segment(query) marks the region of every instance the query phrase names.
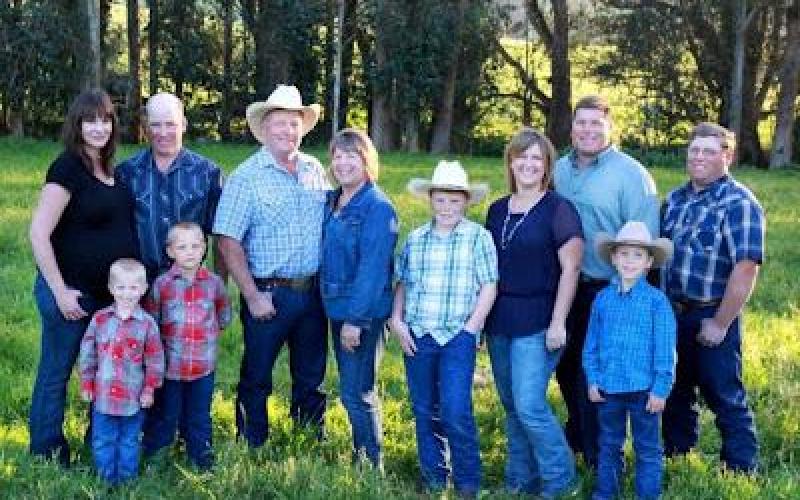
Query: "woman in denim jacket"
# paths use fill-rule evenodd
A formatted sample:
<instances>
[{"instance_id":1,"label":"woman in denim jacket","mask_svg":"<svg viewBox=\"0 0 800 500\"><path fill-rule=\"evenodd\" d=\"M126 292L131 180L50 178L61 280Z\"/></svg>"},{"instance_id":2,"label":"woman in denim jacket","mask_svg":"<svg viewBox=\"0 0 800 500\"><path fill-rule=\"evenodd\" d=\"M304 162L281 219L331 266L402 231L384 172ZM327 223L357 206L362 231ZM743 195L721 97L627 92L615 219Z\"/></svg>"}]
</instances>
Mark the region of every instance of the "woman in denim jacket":
<instances>
[{"instance_id":1,"label":"woman in denim jacket","mask_svg":"<svg viewBox=\"0 0 800 500\"><path fill-rule=\"evenodd\" d=\"M330 145L333 173L339 187L328 194L323 230L322 257L320 268L320 287L325 310L331 321L335 353L339 370L341 400L348 414L353 432L353 460L368 459L377 469L382 470L381 448L382 434L380 404L375 388L375 379L383 348L385 322L390 313L392 298L392 262L398 227L395 211L389 199L374 183L378 175L378 155L369 137L363 131L345 129L336 134Z\"/></svg>"}]
</instances>

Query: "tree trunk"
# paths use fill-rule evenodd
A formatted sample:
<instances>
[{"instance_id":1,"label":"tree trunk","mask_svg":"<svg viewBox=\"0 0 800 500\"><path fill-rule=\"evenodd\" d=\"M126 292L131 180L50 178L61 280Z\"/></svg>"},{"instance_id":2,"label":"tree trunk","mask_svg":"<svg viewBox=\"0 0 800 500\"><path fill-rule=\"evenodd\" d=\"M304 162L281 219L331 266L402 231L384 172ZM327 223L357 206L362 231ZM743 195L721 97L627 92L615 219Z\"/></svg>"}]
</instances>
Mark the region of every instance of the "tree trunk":
<instances>
[{"instance_id":1,"label":"tree trunk","mask_svg":"<svg viewBox=\"0 0 800 500\"><path fill-rule=\"evenodd\" d=\"M391 85L372 85L372 91L371 122L370 135L377 150L383 152L391 150L393 145L393 138L395 134L393 119L391 112L390 100L391 94ZM384 68L388 60L388 56L382 35L379 31L375 36L375 42L374 46L375 54L375 65L376 73L380 73Z\"/></svg>"},{"instance_id":2,"label":"tree trunk","mask_svg":"<svg viewBox=\"0 0 800 500\"><path fill-rule=\"evenodd\" d=\"M232 137L230 126L232 115L232 60L233 38L232 34L233 20L232 0L223 0L222 4L223 12L223 77L222 98L220 116L220 121L218 130L222 140L229 141Z\"/></svg>"},{"instance_id":3,"label":"tree trunk","mask_svg":"<svg viewBox=\"0 0 800 500\"><path fill-rule=\"evenodd\" d=\"M569 14L566 0L552 0L553 18L552 43L550 56L551 74L551 97L547 121L547 134L557 149L570 144L571 116L571 88L569 50Z\"/></svg>"},{"instance_id":4,"label":"tree trunk","mask_svg":"<svg viewBox=\"0 0 800 500\"><path fill-rule=\"evenodd\" d=\"M87 72L85 79L85 86L100 86L102 81L102 56L100 30L100 11L99 0L85 0L85 5L87 17L87 35L89 47L89 63L86 68Z\"/></svg>"},{"instance_id":5,"label":"tree trunk","mask_svg":"<svg viewBox=\"0 0 800 500\"><path fill-rule=\"evenodd\" d=\"M139 4L138 0L127 0L127 11L128 59L129 81L128 110L129 119L128 138L131 142L136 143L140 141L142 135L141 126L141 87L140 68L141 56L139 30L140 30L139 15Z\"/></svg>"},{"instance_id":6,"label":"tree trunk","mask_svg":"<svg viewBox=\"0 0 800 500\"><path fill-rule=\"evenodd\" d=\"M787 40L783 62L779 72L780 87L777 104L775 129L772 149L769 162L769 168L775 168L784 167L791 163L792 155L792 137L796 114L795 103L798 93L798 78L800 78L800 0L794 0L787 11Z\"/></svg>"},{"instance_id":7,"label":"tree trunk","mask_svg":"<svg viewBox=\"0 0 800 500\"><path fill-rule=\"evenodd\" d=\"M416 153L420 151L419 136L419 116L415 113L409 112L407 114L404 133L405 137L405 141L406 151L413 153Z\"/></svg>"},{"instance_id":8,"label":"tree trunk","mask_svg":"<svg viewBox=\"0 0 800 500\"><path fill-rule=\"evenodd\" d=\"M159 91L158 75L159 67L158 61L159 59L158 49L159 39L158 41L160 19L159 14L159 0L148 0L149 13L148 30L148 49L149 71L149 80L148 87L149 95L152 96Z\"/></svg>"},{"instance_id":9,"label":"tree trunk","mask_svg":"<svg viewBox=\"0 0 800 500\"><path fill-rule=\"evenodd\" d=\"M450 151L450 147L453 123L453 112L456 89L456 81L460 56L462 49L461 33L464 21L464 17L468 4L468 0L458 0L457 9L455 13L454 38L450 61L445 79L438 109L436 110L431 141L430 152L436 154L442 154Z\"/></svg>"},{"instance_id":10,"label":"tree trunk","mask_svg":"<svg viewBox=\"0 0 800 500\"><path fill-rule=\"evenodd\" d=\"M745 44L747 33L747 0L736 0L736 4L734 8L734 33L735 39L733 51L733 58L730 95L728 106L728 122L730 130L734 132L737 138L741 136L742 128L742 100L745 60Z\"/></svg>"}]
</instances>

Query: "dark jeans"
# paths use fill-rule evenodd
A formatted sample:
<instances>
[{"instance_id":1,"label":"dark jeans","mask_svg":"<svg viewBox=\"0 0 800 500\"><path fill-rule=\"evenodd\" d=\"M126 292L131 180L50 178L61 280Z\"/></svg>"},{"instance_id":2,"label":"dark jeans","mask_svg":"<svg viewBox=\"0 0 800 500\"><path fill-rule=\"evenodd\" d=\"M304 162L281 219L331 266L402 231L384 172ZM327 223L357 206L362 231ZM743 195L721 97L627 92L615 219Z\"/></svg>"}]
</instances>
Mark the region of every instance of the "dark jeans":
<instances>
[{"instance_id":1,"label":"dark jeans","mask_svg":"<svg viewBox=\"0 0 800 500\"><path fill-rule=\"evenodd\" d=\"M342 321L332 321L332 333L339 374L339 384L342 403L348 413L353 435L353 455L354 461L359 459L362 454L377 467L382 467L381 453L382 429L380 401L374 385L384 346L384 319L376 319L371 322L370 329L361 329L360 344L353 352L346 352L341 345L340 333L342 325Z\"/></svg>"},{"instance_id":2,"label":"dark jeans","mask_svg":"<svg viewBox=\"0 0 800 500\"><path fill-rule=\"evenodd\" d=\"M33 292L41 323L41 347L36 379L34 383L29 416L30 454L56 458L64 465L68 465L70 460L70 449L63 432L63 425L66 402L66 391L70 376L79 352L81 340L94 312L102 306L91 296L85 294L78 300L82 307L88 314L84 319L72 321L65 319L58 308L55 297L41 275L36 276ZM90 433L87 428L87 441Z\"/></svg>"},{"instance_id":3,"label":"dark jeans","mask_svg":"<svg viewBox=\"0 0 800 500\"><path fill-rule=\"evenodd\" d=\"M742 380L741 336L740 318L734 321L722 343L716 347L705 347L696 341L702 319L714 317L716 307L706 307L690 310L677 316L678 335L676 381L667 403L663 418L663 435L667 455L685 454L696 445L699 436L697 402L697 388L715 415L716 425L720 432L722 443L720 454L721 459L731 470L749 472L756 470L758 458L758 446L753 415L748 406L746 393Z\"/></svg>"},{"instance_id":4,"label":"dark jeans","mask_svg":"<svg viewBox=\"0 0 800 500\"><path fill-rule=\"evenodd\" d=\"M556 377L569 414L565 426L565 433L568 443L575 453L582 453L586 464L591 467L596 466L598 449L597 438L598 434L596 405L588 399L588 387L582 365L582 355L592 304L598 292L607 285L580 282L567 319L568 340L556 371Z\"/></svg>"},{"instance_id":5,"label":"dark jeans","mask_svg":"<svg viewBox=\"0 0 800 500\"><path fill-rule=\"evenodd\" d=\"M113 485L128 481L136 477L138 473L140 447L139 438L145 413L141 410L131 416L118 416L108 415L94 411L92 413L93 427L91 440L95 464L99 477Z\"/></svg>"},{"instance_id":6,"label":"dark jeans","mask_svg":"<svg viewBox=\"0 0 800 500\"><path fill-rule=\"evenodd\" d=\"M476 341L474 335L463 331L443 346L439 346L429 334L415 339L417 350L414 356L404 356L408 389L415 421L418 454L423 482L430 490L439 490L447 485L447 448L449 448L453 480L456 490L463 493L474 493L480 490L481 474L481 463L477 430L473 413L472 396L472 383L476 358Z\"/></svg>"},{"instance_id":7,"label":"dark jeans","mask_svg":"<svg viewBox=\"0 0 800 500\"><path fill-rule=\"evenodd\" d=\"M659 439L659 414L647 412L646 407L649 394L646 390L632 393L604 394L605 402L598 404L599 446L599 458L597 468L597 477L592 498L596 500L612 499L618 496L621 476L623 472L623 458L620 452L626 437L626 422L630 420L636 463L635 491L638 499L654 499L660 497L663 472L663 452Z\"/></svg>"},{"instance_id":8,"label":"dark jeans","mask_svg":"<svg viewBox=\"0 0 800 500\"><path fill-rule=\"evenodd\" d=\"M284 343L288 344L289 354L289 365L292 382L290 414L296 424L316 426L321 438L327 396L321 389L325 374L327 350L327 325L317 287L307 291L299 291L285 287L276 287L271 290L273 303L278 313L272 320L257 320L252 317L243 298L241 302L241 316L244 338L244 351L240 371L240 380L237 388L236 409L237 435L245 438L251 447L259 447L265 443L268 433L267 399L273 390L272 373L275 362Z\"/></svg>"},{"instance_id":9,"label":"dark jeans","mask_svg":"<svg viewBox=\"0 0 800 500\"><path fill-rule=\"evenodd\" d=\"M174 442L176 431L180 423L182 430L182 436L185 440L188 458L196 467L207 468L213 464L211 406L214 386L215 372L195 380L187 381L165 379L163 385L156 393L154 405L147 412L143 439L144 455L151 455L168 446Z\"/></svg>"}]
</instances>

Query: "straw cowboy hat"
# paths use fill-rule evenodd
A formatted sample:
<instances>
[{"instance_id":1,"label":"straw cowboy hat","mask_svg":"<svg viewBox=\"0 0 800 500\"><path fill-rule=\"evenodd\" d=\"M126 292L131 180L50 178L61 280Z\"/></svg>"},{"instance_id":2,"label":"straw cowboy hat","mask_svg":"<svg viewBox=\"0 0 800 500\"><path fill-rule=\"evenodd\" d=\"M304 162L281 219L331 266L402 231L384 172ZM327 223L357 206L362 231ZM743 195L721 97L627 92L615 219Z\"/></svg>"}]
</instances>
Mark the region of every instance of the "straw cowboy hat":
<instances>
[{"instance_id":1,"label":"straw cowboy hat","mask_svg":"<svg viewBox=\"0 0 800 500\"><path fill-rule=\"evenodd\" d=\"M654 263L654 267L658 267L671 257L673 250L673 244L668 238L660 238L653 240L647 227L643 222L637 221L628 221L619 231L615 238L607 233L599 233L596 239L596 247L599 255L606 263L611 263L611 254L616 247L622 245L631 245L646 248L653 257Z\"/></svg>"},{"instance_id":2,"label":"straw cowboy hat","mask_svg":"<svg viewBox=\"0 0 800 500\"><path fill-rule=\"evenodd\" d=\"M425 199L429 199L431 190L454 191L460 191L468 194L469 204L478 204L489 193L489 185L484 183L469 184L467 173L458 161L448 161L442 160L435 167L431 180L416 178L412 178L408 183L407 188L413 195Z\"/></svg>"},{"instance_id":3,"label":"straw cowboy hat","mask_svg":"<svg viewBox=\"0 0 800 500\"><path fill-rule=\"evenodd\" d=\"M301 97L297 87L289 85L278 85L276 89L272 92L266 101L258 101L249 105L246 110L246 117L251 133L263 145L264 139L262 128L262 121L268 112L277 109L282 110L297 111L302 114L303 126L302 135L307 134L316 124L319 118L321 108L319 104L303 105Z\"/></svg>"}]
</instances>

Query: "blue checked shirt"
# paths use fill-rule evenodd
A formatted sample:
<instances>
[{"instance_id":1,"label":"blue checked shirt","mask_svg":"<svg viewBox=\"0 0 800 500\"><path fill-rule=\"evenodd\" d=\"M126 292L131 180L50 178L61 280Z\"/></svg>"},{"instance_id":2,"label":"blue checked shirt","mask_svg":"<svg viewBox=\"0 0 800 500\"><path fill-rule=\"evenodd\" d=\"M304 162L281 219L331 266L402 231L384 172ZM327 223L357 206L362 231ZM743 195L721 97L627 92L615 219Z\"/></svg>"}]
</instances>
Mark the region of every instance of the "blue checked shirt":
<instances>
[{"instance_id":1,"label":"blue checked shirt","mask_svg":"<svg viewBox=\"0 0 800 500\"><path fill-rule=\"evenodd\" d=\"M762 208L753 194L743 185L726 175L699 192L695 192L690 183L671 191L666 200L662 223L662 235L672 240L674 244L674 256L664 269L667 296L674 299L713 300L722 298L733 267L742 260L750 260L760 264L764 257L765 222Z\"/></svg>"},{"instance_id":2,"label":"blue checked shirt","mask_svg":"<svg viewBox=\"0 0 800 500\"><path fill-rule=\"evenodd\" d=\"M214 224L214 233L230 237L242 243L252 275L257 278L299 278L315 274L319 267L322 226L326 191L331 188L323 168L315 158L299 152L296 175L292 175L276 163L271 154L262 148L237 168L226 182L218 207Z\"/></svg>"},{"instance_id":3,"label":"blue checked shirt","mask_svg":"<svg viewBox=\"0 0 800 500\"><path fill-rule=\"evenodd\" d=\"M152 278L170 268L171 261L166 253L166 236L169 228L179 221L190 221L199 224L206 234L210 234L222 185L222 175L218 166L210 160L187 149L182 149L166 173L162 173L155 164L151 149L147 148L121 163L116 170L116 176L128 189L135 204L135 224L140 246L140 253L143 263L148 270L148 276Z\"/></svg>"},{"instance_id":4,"label":"blue checked shirt","mask_svg":"<svg viewBox=\"0 0 800 500\"><path fill-rule=\"evenodd\" d=\"M612 394L645 391L664 399L668 396L674 381L676 353L676 323L672 308L666 296L658 289L648 284L642 276L627 292L622 292L617 278L599 293L593 303L583 353L583 365L588 384L598 386L602 391Z\"/></svg>"},{"instance_id":5,"label":"blue checked shirt","mask_svg":"<svg viewBox=\"0 0 800 500\"><path fill-rule=\"evenodd\" d=\"M576 208L581 220L585 241L593 243L600 232L615 235L624 224L633 220L644 222L652 235L658 234L659 204L655 182L650 174L638 161L611 145L597 157L593 163L585 167L578 167L574 152L559 159L554 167L553 180L556 192L569 200ZM615 273L614 268L600 258L594 244L587 244L584 248L581 272L593 278L610 279Z\"/></svg>"},{"instance_id":6,"label":"blue checked shirt","mask_svg":"<svg viewBox=\"0 0 800 500\"><path fill-rule=\"evenodd\" d=\"M463 218L448 235L440 235L434 232L430 222L410 232L403 250L396 260L397 277L405 287L405 303L404 318L416 337L422 337L428 333L439 345L444 345L459 333L474 310L481 285L498 281L497 255L491 234L481 226Z\"/></svg>"}]
</instances>

